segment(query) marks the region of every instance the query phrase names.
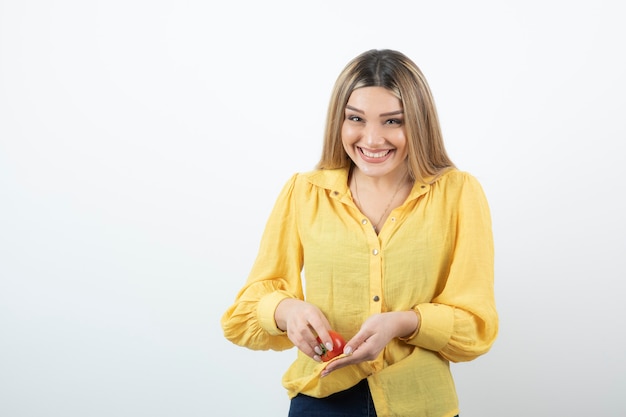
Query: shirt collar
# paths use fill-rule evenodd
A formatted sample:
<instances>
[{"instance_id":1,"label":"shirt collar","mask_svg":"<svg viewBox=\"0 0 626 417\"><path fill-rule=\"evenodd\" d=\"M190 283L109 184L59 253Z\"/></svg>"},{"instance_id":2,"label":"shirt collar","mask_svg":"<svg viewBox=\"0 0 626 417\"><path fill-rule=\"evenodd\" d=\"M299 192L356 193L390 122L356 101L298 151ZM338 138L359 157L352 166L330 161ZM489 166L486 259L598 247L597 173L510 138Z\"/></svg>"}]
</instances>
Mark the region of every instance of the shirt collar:
<instances>
[{"instance_id":1,"label":"shirt collar","mask_svg":"<svg viewBox=\"0 0 626 417\"><path fill-rule=\"evenodd\" d=\"M352 200L348 186L348 177L349 169L345 168L327 169L311 171L306 176L307 180L314 185L329 190L330 196L344 202L351 202ZM431 189L431 184L427 183L420 183L416 182L413 187L406 201L415 199L427 193Z\"/></svg>"}]
</instances>

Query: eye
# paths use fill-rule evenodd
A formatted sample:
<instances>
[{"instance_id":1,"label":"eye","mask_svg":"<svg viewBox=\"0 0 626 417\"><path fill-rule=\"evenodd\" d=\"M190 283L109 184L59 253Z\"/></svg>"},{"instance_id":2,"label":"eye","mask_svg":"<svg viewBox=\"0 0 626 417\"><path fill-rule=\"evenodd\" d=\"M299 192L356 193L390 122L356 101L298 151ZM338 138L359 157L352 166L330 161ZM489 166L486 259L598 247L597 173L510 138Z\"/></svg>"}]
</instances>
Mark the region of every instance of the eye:
<instances>
[{"instance_id":1,"label":"eye","mask_svg":"<svg viewBox=\"0 0 626 417\"><path fill-rule=\"evenodd\" d=\"M354 115L348 115L346 116L346 120L347 120L355 122L359 122L363 120L361 117Z\"/></svg>"},{"instance_id":2,"label":"eye","mask_svg":"<svg viewBox=\"0 0 626 417\"><path fill-rule=\"evenodd\" d=\"M389 119L385 121L385 124L390 125L401 125L403 124L403 120L401 119L395 118L393 119Z\"/></svg>"}]
</instances>

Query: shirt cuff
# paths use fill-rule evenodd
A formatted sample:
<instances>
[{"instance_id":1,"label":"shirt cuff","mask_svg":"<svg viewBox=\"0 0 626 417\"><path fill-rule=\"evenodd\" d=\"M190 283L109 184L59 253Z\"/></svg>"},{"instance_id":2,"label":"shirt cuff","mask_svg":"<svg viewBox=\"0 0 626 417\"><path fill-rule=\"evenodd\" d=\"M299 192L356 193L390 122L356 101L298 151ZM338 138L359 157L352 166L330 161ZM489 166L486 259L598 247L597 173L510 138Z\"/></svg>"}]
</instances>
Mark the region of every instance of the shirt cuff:
<instances>
[{"instance_id":1,"label":"shirt cuff","mask_svg":"<svg viewBox=\"0 0 626 417\"><path fill-rule=\"evenodd\" d=\"M259 324L264 331L273 336L282 335L286 333L277 326L275 319L275 311L279 303L285 299L294 297L283 291L276 291L266 295L259 300L256 311Z\"/></svg>"},{"instance_id":2,"label":"shirt cuff","mask_svg":"<svg viewBox=\"0 0 626 417\"><path fill-rule=\"evenodd\" d=\"M449 342L454 328L454 308L443 304L431 303L433 304L422 304L415 307L421 318L419 330L414 338L410 339L408 343L430 350L437 352L441 351Z\"/></svg>"}]
</instances>

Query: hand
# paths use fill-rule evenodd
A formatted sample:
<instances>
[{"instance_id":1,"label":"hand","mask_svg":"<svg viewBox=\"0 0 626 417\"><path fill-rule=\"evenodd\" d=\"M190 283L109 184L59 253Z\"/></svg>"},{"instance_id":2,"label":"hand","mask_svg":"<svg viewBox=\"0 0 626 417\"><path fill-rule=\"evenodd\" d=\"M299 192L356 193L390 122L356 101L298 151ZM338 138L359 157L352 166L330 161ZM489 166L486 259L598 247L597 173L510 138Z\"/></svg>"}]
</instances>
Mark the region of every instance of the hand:
<instances>
[{"instance_id":1,"label":"hand","mask_svg":"<svg viewBox=\"0 0 626 417\"><path fill-rule=\"evenodd\" d=\"M354 337L347 342L343 352L348 356L343 357L331 362L322 372L321 376L324 377L333 371L349 365L374 360L391 340L397 337L402 337L413 333L419 324L417 316L414 312L410 311L402 312L390 312L377 314L370 317L364 322L359 331Z\"/></svg>"},{"instance_id":2,"label":"hand","mask_svg":"<svg viewBox=\"0 0 626 417\"><path fill-rule=\"evenodd\" d=\"M323 342L328 350L333 351L332 341L328 332L330 325L327 319L318 307L307 302L297 299L288 298L280 302L277 307L275 313L275 318L277 326L288 333L286 334L293 344L305 354L315 360L321 362L322 351L317 340L318 335Z\"/></svg>"}]
</instances>

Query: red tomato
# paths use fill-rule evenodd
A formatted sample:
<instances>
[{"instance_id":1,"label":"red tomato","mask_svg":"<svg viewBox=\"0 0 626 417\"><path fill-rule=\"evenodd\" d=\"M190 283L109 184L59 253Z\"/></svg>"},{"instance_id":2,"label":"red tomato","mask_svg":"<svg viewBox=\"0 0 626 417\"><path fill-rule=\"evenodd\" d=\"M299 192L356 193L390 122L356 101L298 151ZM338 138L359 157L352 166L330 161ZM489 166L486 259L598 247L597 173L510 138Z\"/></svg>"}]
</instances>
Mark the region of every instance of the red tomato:
<instances>
[{"instance_id":1,"label":"red tomato","mask_svg":"<svg viewBox=\"0 0 626 417\"><path fill-rule=\"evenodd\" d=\"M341 355L346 342L340 334L332 330L329 330L329 334L331 338L333 345L333 350L329 351L324 345L319 337L317 337L317 340L320 344L320 348L322 349L322 353L321 357L322 361L326 362L337 356Z\"/></svg>"}]
</instances>

